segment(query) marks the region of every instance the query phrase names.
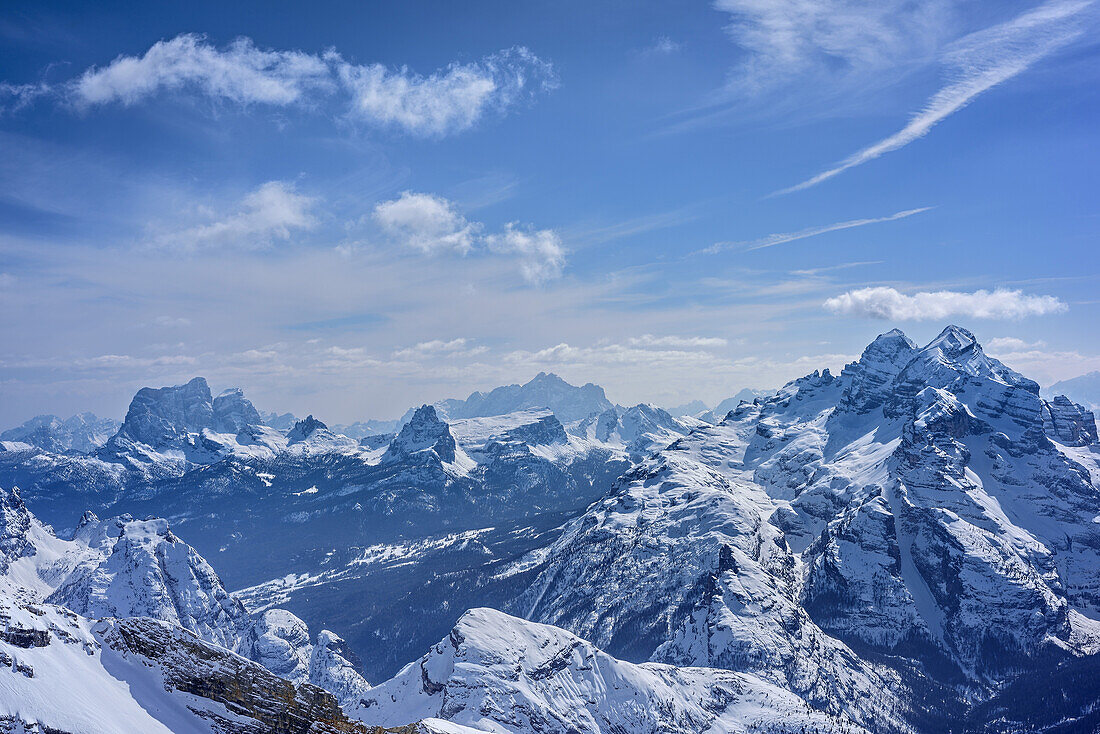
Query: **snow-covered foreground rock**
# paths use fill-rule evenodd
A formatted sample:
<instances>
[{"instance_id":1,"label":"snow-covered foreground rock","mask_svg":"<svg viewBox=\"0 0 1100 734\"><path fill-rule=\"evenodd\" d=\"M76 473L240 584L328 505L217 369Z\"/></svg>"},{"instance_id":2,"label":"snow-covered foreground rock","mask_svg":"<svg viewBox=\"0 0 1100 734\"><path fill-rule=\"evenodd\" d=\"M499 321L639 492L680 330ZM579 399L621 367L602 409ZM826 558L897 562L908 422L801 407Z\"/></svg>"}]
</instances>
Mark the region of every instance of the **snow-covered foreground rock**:
<instances>
[{"instance_id":1,"label":"snow-covered foreground rock","mask_svg":"<svg viewBox=\"0 0 1100 734\"><path fill-rule=\"evenodd\" d=\"M365 728L346 718L333 696L312 685L295 685L268 672L262 666L202 640L178 626L152 619L111 619L95 622L56 605L18 603L0 594L0 730L65 734L183 734L202 733L236 734L330 732L366 732Z\"/></svg>"},{"instance_id":2,"label":"snow-covered foreground rock","mask_svg":"<svg viewBox=\"0 0 1100 734\"><path fill-rule=\"evenodd\" d=\"M570 633L551 626L527 622L490 609L475 609L464 614L449 634L420 659L409 664L396 677L372 689L349 714L369 724L396 726L435 717L489 732L518 734L619 732L681 734L700 732L862 732L853 722L814 711L798 697L755 676L704 668L680 668L652 663L637 665L618 660Z\"/></svg>"}]
</instances>

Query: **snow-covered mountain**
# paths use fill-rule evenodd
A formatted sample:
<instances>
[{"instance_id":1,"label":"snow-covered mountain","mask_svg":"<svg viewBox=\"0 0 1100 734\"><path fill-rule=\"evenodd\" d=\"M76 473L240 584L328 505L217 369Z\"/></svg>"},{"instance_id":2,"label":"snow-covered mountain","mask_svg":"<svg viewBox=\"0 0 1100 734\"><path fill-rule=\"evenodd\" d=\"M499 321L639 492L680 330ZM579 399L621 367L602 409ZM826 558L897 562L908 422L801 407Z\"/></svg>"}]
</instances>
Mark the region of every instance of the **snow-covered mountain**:
<instances>
[{"instance_id":1,"label":"snow-covered mountain","mask_svg":"<svg viewBox=\"0 0 1100 734\"><path fill-rule=\"evenodd\" d=\"M360 561L364 547L383 545L434 548L417 566L474 571L484 558L437 538L484 530L493 537L487 541L506 559L542 543L544 534L603 494L629 463L632 447L617 433L601 441L568 433L555 415L542 407L503 415L445 421L431 405L415 410L398 434L372 444L338 434L310 415L283 433L255 422L262 418L237 389L213 398L204 380L196 378L183 386L139 391L120 430L103 449L88 458L61 455L30 448L0 452L0 482L20 485L35 510L56 526L73 528L80 520L79 508L90 507L102 516L167 517L235 588L260 586L249 594L256 609L272 606L262 591L277 588L280 600L312 625L332 616L332 600L318 597L318 584L353 608L370 588L379 607L370 618L346 619L350 648L359 652L372 676L385 677L447 630L454 620L441 616L414 628L400 646L389 645L377 630L406 623L406 612L396 603L408 590L388 582L377 592L377 574ZM289 575L316 579L311 585L279 582ZM517 520L531 532L514 536L509 529ZM677 424L679 433L659 435L665 444L688 429ZM471 605L494 599L470 598ZM407 578L422 588L424 579Z\"/></svg>"},{"instance_id":2,"label":"snow-covered mountain","mask_svg":"<svg viewBox=\"0 0 1100 734\"><path fill-rule=\"evenodd\" d=\"M339 698L354 697L369 687L346 657L339 636L322 630L313 646L306 624L284 610L272 609L254 619L226 589L210 564L191 547L173 535L164 519L135 520L127 515L102 521L88 511L70 539L59 539L26 508L17 489L0 491L0 595L14 603L55 605L88 619L143 617L163 621L208 642L246 656L296 684L309 683L332 690ZM288 659L300 659L300 665L287 668ZM280 633L293 628L295 635Z\"/></svg>"},{"instance_id":3,"label":"snow-covered mountain","mask_svg":"<svg viewBox=\"0 0 1100 734\"><path fill-rule=\"evenodd\" d=\"M951 326L922 349L896 330L880 337L837 377L822 371L794 381L766 400L743 404L718 426L701 428L633 468L609 495L571 523L556 542L516 563L517 572L538 576L509 608L528 618L562 626L625 658L711 666L760 674L825 710L842 710L861 722L889 729L887 711L915 722L937 717L947 721L1022 672L1098 651L1097 579L1100 569L1100 453L1091 414L1076 406L1043 402L1037 385L985 355L970 332Z\"/></svg>"},{"instance_id":4,"label":"snow-covered mountain","mask_svg":"<svg viewBox=\"0 0 1100 734\"><path fill-rule=\"evenodd\" d=\"M703 668L680 668L652 663L637 665L615 659L580 638L552 626L532 623L489 609L475 609L465 613L446 637L432 647L422 658L407 665L394 678L370 690L359 705L347 708L350 715L372 725L397 726L428 718L439 718L491 732L541 734L594 734L602 732L685 734L704 732L862 732L852 721L816 712L796 696L755 676Z\"/></svg>"},{"instance_id":5,"label":"snow-covered mountain","mask_svg":"<svg viewBox=\"0 0 1100 734\"><path fill-rule=\"evenodd\" d=\"M20 426L0 432L0 442L22 443L51 452L62 453L70 451L82 453L90 453L105 444L108 439L116 433L121 424L116 420L108 418L100 418L89 412L84 412L63 420L53 415L39 415L25 422Z\"/></svg>"},{"instance_id":6,"label":"snow-covered mountain","mask_svg":"<svg viewBox=\"0 0 1100 734\"><path fill-rule=\"evenodd\" d=\"M1057 697L1063 717L1088 722L1100 693L1089 677L1100 652L1100 456L1094 414L1065 397L1042 398L1036 384L986 355L969 331L951 326L922 348L896 330L882 335L838 375L818 371L718 416L678 417L651 405L613 406L596 386L574 387L546 374L527 384L412 409L393 434L357 440L310 416L279 432L267 424L238 390L212 397L204 381L140 393L115 437L90 457L7 443L0 453L0 483L18 481L36 512L75 531L59 539L12 496L0 497L4 583L15 600L60 602L88 615L144 613L266 666L294 684L319 683L367 724L403 725L437 716L444 731L790 731L920 732L1058 730L1059 720L1010 694L1037 686ZM194 547L175 539L164 520L133 520L164 516ZM72 516L87 505L112 521ZM367 690L356 662L375 680L393 679Z\"/></svg>"},{"instance_id":7,"label":"snow-covered mountain","mask_svg":"<svg viewBox=\"0 0 1100 734\"><path fill-rule=\"evenodd\" d=\"M487 393L474 392L466 400L448 399L435 404L444 417L458 419L502 415L534 408L550 409L563 424L580 420L613 407L600 386L589 383L579 387L569 384L553 373L541 372L524 385L513 384L496 388Z\"/></svg>"}]
</instances>

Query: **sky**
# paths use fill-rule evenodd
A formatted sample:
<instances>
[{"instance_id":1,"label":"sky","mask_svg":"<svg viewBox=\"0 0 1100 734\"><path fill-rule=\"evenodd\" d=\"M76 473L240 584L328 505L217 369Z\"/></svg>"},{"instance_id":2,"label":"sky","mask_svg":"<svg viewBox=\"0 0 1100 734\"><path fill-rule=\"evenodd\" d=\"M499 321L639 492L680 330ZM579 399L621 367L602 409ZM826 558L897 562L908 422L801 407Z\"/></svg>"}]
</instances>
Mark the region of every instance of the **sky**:
<instances>
[{"instance_id":1,"label":"sky","mask_svg":"<svg viewBox=\"0 0 1100 734\"><path fill-rule=\"evenodd\" d=\"M615 402L672 405L699 398L711 405L745 387L771 388L819 368L839 369L878 334L896 327L924 343L951 322L973 330L990 353L1044 385L1100 368L1100 178L1100 0L874 0L735 0L648 2L64 3L11 1L0 20L0 428L42 413L122 416L134 391L205 376L215 390L239 385L261 410L310 414L331 422L397 417L410 406L555 372L573 383L597 382Z\"/></svg>"}]
</instances>

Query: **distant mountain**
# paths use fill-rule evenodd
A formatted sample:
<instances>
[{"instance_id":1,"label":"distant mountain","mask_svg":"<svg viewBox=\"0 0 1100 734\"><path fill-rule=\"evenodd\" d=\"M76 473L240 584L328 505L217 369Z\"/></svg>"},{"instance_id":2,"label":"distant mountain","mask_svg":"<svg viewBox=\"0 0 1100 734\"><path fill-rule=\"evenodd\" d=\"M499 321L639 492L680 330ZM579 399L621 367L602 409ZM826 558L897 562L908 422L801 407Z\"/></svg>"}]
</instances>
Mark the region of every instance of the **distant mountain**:
<instances>
[{"instance_id":1,"label":"distant mountain","mask_svg":"<svg viewBox=\"0 0 1100 734\"><path fill-rule=\"evenodd\" d=\"M52 452L61 453L71 451L82 453L90 453L104 444L118 429L121 424L116 420L108 418L100 418L89 412L84 412L63 420L53 415L39 415L27 421L20 426L0 433L0 441L20 442Z\"/></svg>"},{"instance_id":2,"label":"distant mountain","mask_svg":"<svg viewBox=\"0 0 1100 734\"><path fill-rule=\"evenodd\" d=\"M503 415L533 408L546 408L552 411L563 424L585 418L613 407L600 386L588 383L580 387L569 384L553 373L541 372L524 385L509 385L496 388L487 393L475 392L465 400L449 399L435 404L445 417L456 419Z\"/></svg>"},{"instance_id":3,"label":"distant mountain","mask_svg":"<svg viewBox=\"0 0 1100 734\"><path fill-rule=\"evenodd\" d=\"M765 398L775 393L775 391L753 389L749 388L744 388L733 396L722 401L708 414L700 417L709 422L716 423L722 420L731 410L735 410L741 402L746 402L750 403L757 398Z\"/></svg>"},{"instance_id":4,"label":"distant mountain","mask_svg":"<svg viewBox=\"0 0 1100 734\"><path fill-rule=\"evenodd\" d=\"M693 416L708 411L708 406L700 400L695 400L673 407L667 408L667 412L674 417Z\"/></svg>"},{"instance_id":5,"label":"distant mountain","mask_svg":"<svg viewBox=\"0 0 1100 734\"><path fill-rule=\"evenodd\" d=\"M1064 395L1074 402L1079 403L1094 411L1100 411L1100 371L1095 371L1073 378L1058 382L1043 390L1044 394L1048 395L1052 398L1058 395Z\"/></svg>"},{"instance_id":6,"label":"distant mountain","mask_svg":"<svg viewBox=\"0 0 1100 734\"><path fill-rule=\"evenodd\" d=\"M387 434L396 433L407 420L403 419L385 420L369 419L364 421L359 421L349 424L335 424L332 429L351 438L359 439Z\"/></svg>"}]
</instances>

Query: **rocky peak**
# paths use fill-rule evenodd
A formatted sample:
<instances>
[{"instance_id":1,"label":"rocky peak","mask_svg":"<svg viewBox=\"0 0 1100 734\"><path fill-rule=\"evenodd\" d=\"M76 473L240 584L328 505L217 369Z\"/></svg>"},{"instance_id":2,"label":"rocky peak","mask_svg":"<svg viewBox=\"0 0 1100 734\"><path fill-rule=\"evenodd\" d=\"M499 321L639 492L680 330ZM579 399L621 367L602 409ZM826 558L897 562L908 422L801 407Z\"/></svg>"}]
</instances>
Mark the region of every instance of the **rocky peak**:
<instances>
[{"instance_id":1,"label":"rocky peak","mask_svg":"<svg viewBox=\"0 0 1100 734\"><path fill-rule=\"evenodd\" d=\"M1022 387L1037 395L1039 391L1038 385L986 354L972 332L957 326L949 325L916 355L910 366L905 370L910 378L934 379L945 370L982 379L990 379L1008 386ZM937 387L946 386L937 383Z\"/></svg>"},{"instance_id":2,"label":"rocky peak","mask_svg":"<svg viewBox=\"0 0 1100 734\"><path fill-rule=\"evenodd\" d=\"M125 420L116 437L120 435L156 448L169 447L176 443L179 438L211 426L213 421L213 408L210 390L205 378L197 377L186 384L160 388L141 388L131 402Z\"/></svg>"},{"instance_id":3,"label":"rocky peak","mask_svg":"<svg viewBox=\"0 0 1100 734\"><path fill-rule=\"evenodd\" d=\"M239 388L230 388L218 395L212 402L213 422L211 426L215 432L226 433L237 433L249 426L258 426L263 424L263 420L251 402L244 397L243 391Z\"/></svg>"},{"instance_id":4,"label":"rocky peak","mask_svg":"<svg viewBox=\"0 0 1100 734\"><path fill-rule=\"evenodd\" d=\"M298 420L292 429L288 432L287 437L290 443L296 443L305 440L320 430L327 430L327 425L321 421L314 418L312 414L303 419Z\"/></svg>"},{"instance_id":5,"label":"rocky peak","mask_svg":"<svg viewBox=\"0 0 1100 734\"><path fill-rule=\"evenodd\" d=\"M454 462L456 455L456 444L447 423L440 419L434 407L430 405L423 405L415 411L412 417L390 444L384 458L390 460L408 457L421 452L433 451L442 462Z\"/></svg>"},{"instance_id":6,"label":"rocky peak","mask_svg":"<svg viewBox=\"0 0 1100 734\"><path fill-rule=\"evenodd\" d=\"M878 336L863 352L859 360L846 366L840 375L846 382L840 408L860 413L865 413L883 404L888 397L892 382L917 352L916 344L897 328Z\"/></svg>"}]
</instances>

